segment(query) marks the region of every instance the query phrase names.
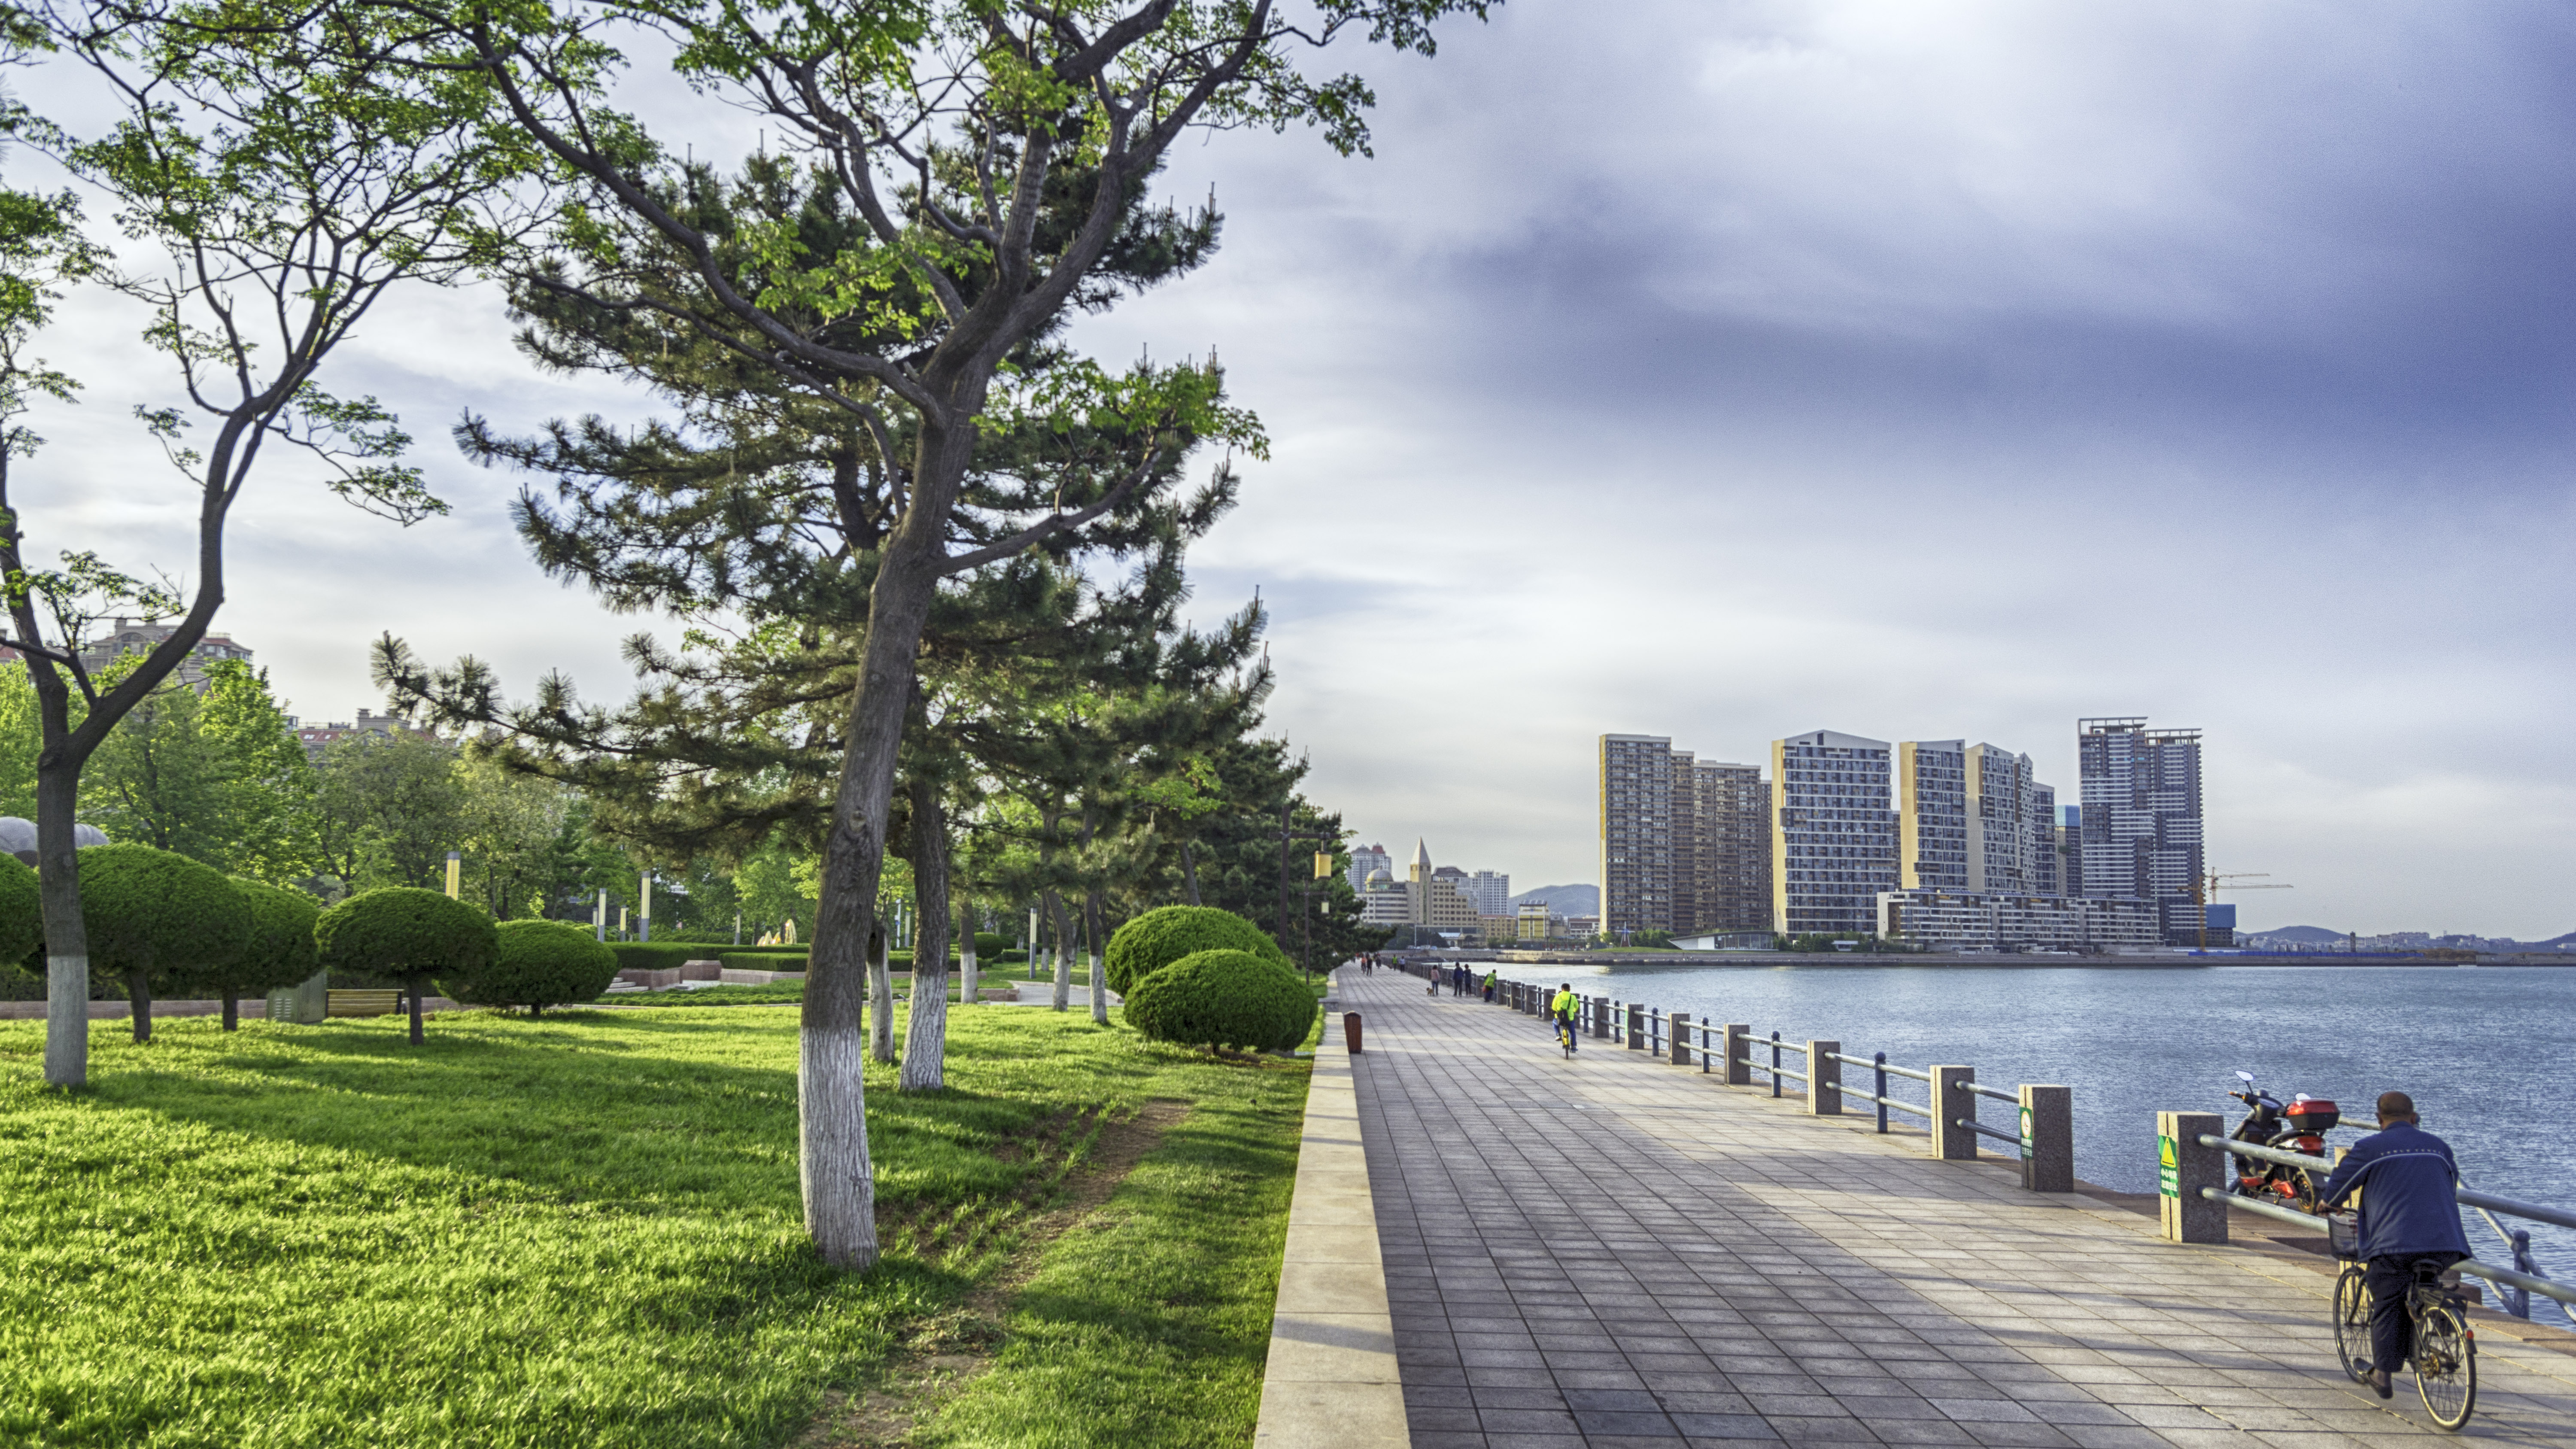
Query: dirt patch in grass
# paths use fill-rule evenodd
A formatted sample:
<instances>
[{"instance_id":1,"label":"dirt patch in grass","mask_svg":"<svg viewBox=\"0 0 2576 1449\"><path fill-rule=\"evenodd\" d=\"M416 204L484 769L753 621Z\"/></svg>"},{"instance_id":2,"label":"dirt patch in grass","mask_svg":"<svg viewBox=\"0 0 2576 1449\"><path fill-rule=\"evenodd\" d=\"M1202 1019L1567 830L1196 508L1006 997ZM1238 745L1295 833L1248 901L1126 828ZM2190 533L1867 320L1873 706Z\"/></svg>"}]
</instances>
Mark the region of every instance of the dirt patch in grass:
<instances>
[{"instance_id":1,"label":"dirt patch in grass","mask_svg":"<svg viewBox=\"0 0 2576 1449\"><path fill-rule=\"evenodd\" d=\"M794 1449L900 1449L921 1419L988 1367L1003 1335L1001 1322L1013 1293L1035 1272L1046 1247L1104 1204L1119 1185L1189 1111L1186 1102L1155 1098L1125 1120L1112 1119L1100 1108L1071 1109L1045 1117L1002 1150L1004 1161L1063 1163L1061 1171L1034 1173L1020 1197L1022 1206L1037 1213L1014 1236L1006 1263L956 1307L917 1323L880 1381L856 1393L831 1392L810 1427L795 1441ZM952 1223L888 1220L883 1236L910 1232L915 1250L933 1255L950 1244Z\"/></svg>"}]
</instances>

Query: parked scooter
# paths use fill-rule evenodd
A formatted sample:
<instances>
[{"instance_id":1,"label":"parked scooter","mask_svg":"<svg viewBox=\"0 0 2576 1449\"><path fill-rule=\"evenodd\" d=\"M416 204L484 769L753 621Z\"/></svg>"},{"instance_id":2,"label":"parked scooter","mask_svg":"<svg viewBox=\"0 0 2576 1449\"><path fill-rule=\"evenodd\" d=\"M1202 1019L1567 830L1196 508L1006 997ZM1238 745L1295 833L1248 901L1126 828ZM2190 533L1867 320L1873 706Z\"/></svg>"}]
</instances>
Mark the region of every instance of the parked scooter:
<instances>
[{"instance_id":1,"label":"parked scooter","mask_svg":"<svg viewBox=\"0 0 2576 1449\"><path fill-rule=\"evenodd\" d=\"M2253 1074L2239 1069L2236 1074L2243 1086L2229 1096L2247 1105L2249 1112L2230 1135L2231 1140L2250 1142L2312 1156L2325 1155L2324 1134L2339 1123L2339 1111L2334 1102L2300 1093L2287 1105L2257 1086ZM2323 1176L2305 1168L2234 1154L2235 1192L2311 1213L2317 1212Z\"/></svg>"}]
</instances>

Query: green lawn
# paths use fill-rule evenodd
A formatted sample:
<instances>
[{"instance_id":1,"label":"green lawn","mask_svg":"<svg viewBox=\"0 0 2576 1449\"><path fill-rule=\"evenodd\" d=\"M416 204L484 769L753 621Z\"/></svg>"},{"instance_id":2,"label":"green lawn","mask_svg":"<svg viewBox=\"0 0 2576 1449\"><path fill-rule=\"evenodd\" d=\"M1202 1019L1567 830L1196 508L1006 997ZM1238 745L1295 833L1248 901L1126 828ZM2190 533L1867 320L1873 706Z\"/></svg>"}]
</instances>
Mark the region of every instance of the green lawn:
<instances>
[{"instance_id":1,"label":"green lawn","mask_svg":"<svg viewBox=\"0 0 2576 1449\"><path fill-rule=\"evenodd\" d=\"M801 1434L828 1390L868 1388L917 1353L969 1340L993 1361L918 1430L919 1442L964 1445L1248 1445L1305 1093L1303 1065L1224 1063L1091 1026L1087 1015L1004 1007L953 1013L950 1090L928 1099L898 1096L887 1068L868 1083L888 1260L864 1280L819 1266L798 1230L792 1009L676 1007L646 1012L439 1015L416 1050L395 1018L220 1032L211 1019L167 1019L140 1050L110 1021L94 1029L91 1092L68 1097L38 1088L42 1023L0 1023L0 1204L10 1225L10 1272L0 1275L0 1442L108 1446L502 1445L771 1446ZM992 1296L1017 1239L1088 1138L1063 1124L1177 1100L1189 1109L1101 1209L1047 1247L1026 1284ZM978 1303L998 1306L1000 1330L975 1321Z\"/></svg>"}]
</instances>

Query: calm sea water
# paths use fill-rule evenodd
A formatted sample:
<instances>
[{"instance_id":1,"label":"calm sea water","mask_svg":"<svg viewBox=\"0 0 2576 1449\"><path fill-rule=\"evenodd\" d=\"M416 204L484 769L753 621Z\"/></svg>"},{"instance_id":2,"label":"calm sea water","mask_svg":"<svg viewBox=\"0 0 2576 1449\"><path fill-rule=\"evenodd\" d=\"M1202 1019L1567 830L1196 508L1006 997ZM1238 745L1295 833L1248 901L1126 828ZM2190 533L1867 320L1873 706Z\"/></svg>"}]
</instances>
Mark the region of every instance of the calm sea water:
<instances>
[{"instance_id":1,"label":"calm sea water","mask_svg":"<svg viewBox=\"0 0 2576 1449\"><path fill-rule=\"evenodd\" d=\"M1623 963L1613 967L1499 967L1504 975L1689 1013L1696 1020L1744 1022L1787 1039L1838 1038L1849 1056L1884 1050L1894 1065L1972 1064L1982 1084L2059 1083L2071 1086L2078 1176L2121 1191L2154 1190L2154 1114L2160 1110L2219 1111L2231 1128L2243 1109L2225 1097L2243 1068L2285 1102L2298 1091L2332 1099L2363 1132L2337 1131L2329 1140L2348 1144L2373 1127L2371 1105L2382 1090L2401 1089L2416 1099L2424 1126L2451 1142L2468 1185L2527 1200L2576 1209L2576 968L2229 966L2185 969L1821 966L1696 966ZM2551 1276L2576 1280L2576 1231L2506 1221L2532 1229L2535 1253ZM2473 1248L2490 1261L2511 1261L2481 1217L2465 1214ZM1922 1084L1906 1081L1889 1095L1921 1101ZM2005 1104L1986 1104L2002 1127Z\"/></svg>"}]
</instances>

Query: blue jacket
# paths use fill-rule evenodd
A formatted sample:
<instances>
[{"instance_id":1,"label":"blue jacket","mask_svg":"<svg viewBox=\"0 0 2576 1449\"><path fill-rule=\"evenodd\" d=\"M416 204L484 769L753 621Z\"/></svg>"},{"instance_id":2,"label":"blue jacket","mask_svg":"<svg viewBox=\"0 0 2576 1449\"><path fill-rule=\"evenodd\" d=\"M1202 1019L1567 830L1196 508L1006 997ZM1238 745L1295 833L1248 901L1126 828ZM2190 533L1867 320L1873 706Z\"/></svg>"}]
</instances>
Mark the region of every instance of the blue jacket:
<instances>
[{"instance_id":1,"label":"blue jacket","mask_svg":"<svg viewBox=\"0 0 2576 1449\"><path fill-rule=\"evenodd\" d=\"M2360 1141L2333 1172L2320 1194L2323 1205L2331 1207L2365 1185L2359 1223L2364 1258L2444 1252L2471 1255L2460 1221L2455 1194L2459 1174L2451 1150L2443 1140L2408 1122L2400 1122Z\"/></svg>"}]
</instances>

